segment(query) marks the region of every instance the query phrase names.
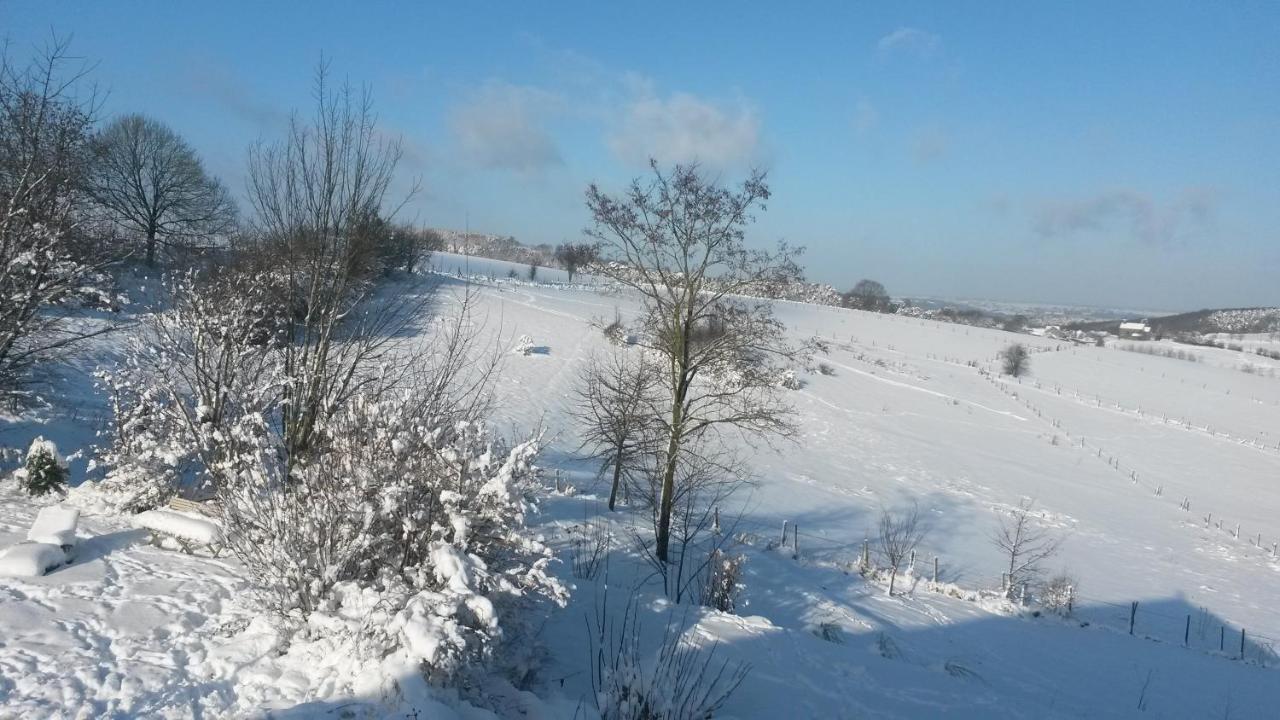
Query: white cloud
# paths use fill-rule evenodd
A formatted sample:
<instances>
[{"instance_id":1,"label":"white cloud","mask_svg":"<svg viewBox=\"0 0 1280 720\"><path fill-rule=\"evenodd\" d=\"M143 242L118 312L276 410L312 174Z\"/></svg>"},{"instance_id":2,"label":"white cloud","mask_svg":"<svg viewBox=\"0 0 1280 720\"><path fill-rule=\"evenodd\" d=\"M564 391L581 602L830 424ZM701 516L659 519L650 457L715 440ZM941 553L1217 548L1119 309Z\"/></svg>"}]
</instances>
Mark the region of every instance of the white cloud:
<instances>
[{"instance_id":1,"label":"white cloud","mask_svg":"<svg viewBox=\"0 0 1280 720\"><path fill-rule=\"evenodd\" d=\"M907 27L901 27L880 38L877 44L878 51L883 55L887 55L898 52L906 52L922 58L928 58L933 56L941 50L942 44L941 38L936 34L915 28Z\"/></svg>"},{"instance_id":2,"label":"white cloud","mask_svg":"<svg viewBox=\"0 0 1280 720\"><path fill-rule=\"evenodd\" d=\"M558 96L536 87L515 85L499 81L489 81L470 95L450 112L450 125L453 136L465 158L486 168L506 169L526 173L537 172L563 163L556 141L544 126L545 121L558 110L561 104Z\"/></svg>"},{"instance_id":3,"label":"white cloud","mask_svg":"<svg viewBox=\"0 0 1280 720\"><path fill-rule=\"evenodd\" d=\"M665 98L656 95L650 83L632 79L633 95L623 109L614 131L608 137L609 146L618 158L628 163L645 164L651 157L664 164L698 162L710 168L724 169L743 166L755 161L760 141L760 123L755 111L742 102L732 105L721 104L686 93L674 93Z\"/></svg>"},{"instance_id":4,"label":"white cloud","mask_svg":"<svg viewBox=\"0 0 1280 720\"><path fill-rule=\"evenodd\" d=\"M1119 227L1130 233L1134 238L1149 244L1163 244L1187 239L1210 224L1216 212L1217 198L1210 188L1187 188L1170 202L1160 204L1148 194L1128 189L1120 189L1101 192L1089 197L1041 202L1033 211L1033 227L1038 234L1045 238L1066 237L1103 231Z\"/></svg>"}]
</instances>

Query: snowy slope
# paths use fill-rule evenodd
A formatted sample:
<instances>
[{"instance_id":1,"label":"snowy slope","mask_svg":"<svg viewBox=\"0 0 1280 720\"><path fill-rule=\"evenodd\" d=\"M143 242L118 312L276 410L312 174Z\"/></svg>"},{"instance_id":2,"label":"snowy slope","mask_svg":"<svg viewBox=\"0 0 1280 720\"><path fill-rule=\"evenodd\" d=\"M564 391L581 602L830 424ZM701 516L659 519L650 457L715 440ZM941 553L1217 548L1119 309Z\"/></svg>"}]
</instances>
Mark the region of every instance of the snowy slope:
<instances>
[{"instance_id":1,"label":"snowy slope","mask_svg":"<svg viewBox=\"0 0 1280 720\"><path fill-rule=\"evenodd\" d=\"M822 337L831 349L819 357L835 374L805 374L805 387L789 394L803 427L798 443L747 448L758 481L741 506L749 560L741 618L694 610L682 619L726 654L754 665L748 681L726 709L733 717L991 717L1130 717L1143 706L1157 717L1267 717L1280 701L1269 638L1280 638L1280 561L1269 550L1280 537L1280 380L1239 371L1232 352L1205 348L1199 363L936 322L778 301L777 312L797 338ZM232 600L242 581L234 560L179 555L143 544L143 534L116 518L84 518L78 562L37 581L0 581L0 707L31 716L63 705L85 715L188 714L201 706L217 717L269 702L278 708L323 697L323 692L255 655L219 651L219 632L246 617ZM566 552L569 528L600 506L592 494L593 465L577 457L577 433L566 411L585 359L608 348L596 322L635 316L636 301L583 278L573 284L544 267L530 284L521 265L439 254L432 264L449 279L441 292L461 294L469 270L479 294L473 327L506 350L527 334L540 352L506 355L497 384L499 426L544 427L551 443L542 461L580 489L575 497L550 496L535 528ZM1047 523L1068 536L1053 569L1068 568L1080 581L1077 620L1015 617L1008 606L962 600L918 589L913 597L888 599L878 586L846 572L881 509L919 503L931 527L921 558L938 557L942 578L970 591L995 585L1001 565L989 538L998 510L1012 507L1032 497ZM569 608L549 619L544 635L551 651L542 694L571 709L588 693L584 619L600 588L562 576L579 587ZM90 443L101 399L83 391L78 410L58 409L43 423L10 423L0 440L18 447L43 432L68 451ZM0 505L0 545L15 541L37 509L7 489ZM1000 351L1015 340L1032 348L1030 376L1020 382L994 376ZM617 586L630 590L642 573L629 546L616 549ZM784 520L800 529L801 551L769 549ZM653 588L637 587L633 593L660 618L667 612ZM106 344L73 370L82 389L90 363L110 361ZM1241 627L1247 629L1247 663L1232 659ZM821 623L839 626L840 643L814 636ZM1130 602L1139 602L1135 638L1127 635ZM1191 648L1182 648L1186 617L1192 616Z\"/></svg>"}]
</instances>

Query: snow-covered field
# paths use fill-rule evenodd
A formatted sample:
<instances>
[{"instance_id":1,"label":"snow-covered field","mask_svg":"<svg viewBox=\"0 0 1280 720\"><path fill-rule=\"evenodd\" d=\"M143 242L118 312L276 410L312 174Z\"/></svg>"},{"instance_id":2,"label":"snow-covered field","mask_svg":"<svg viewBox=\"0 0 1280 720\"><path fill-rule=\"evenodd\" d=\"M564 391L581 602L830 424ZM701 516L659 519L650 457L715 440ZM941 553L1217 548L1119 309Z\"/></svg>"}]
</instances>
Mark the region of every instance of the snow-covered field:
<instances>
[{"instance_id":1,"label":"snow-covered field","mask_svg":"<svg viewBox=\"0 0 1280 720\"><path fill-rule=\"evenodd\" d=\"M741 513L747 585L736 616L668 606L659 589L638 584L644 573L626 540L629 515L617 514L610 578L614 598L634 594L649 627L671 615L697 641L718 643L717 656L751 663L748 679L723 710L726 717L1205 717L1280 716L1280 660L1269 647L1280 642L1280 560L1271 553L1280 531L1280 380L1238 369L1241 353L1197 347L1200 363L914 319L779 301L776 311L797 338L820 337L831 350L815 358L834 372L804 374L805 386L790 393L803 431L795 444L745 448L757 482L725 516ZM269 642L246 647L241 571L236 561L157 548L123 518L88 516L72 564L38 579L0 578L0 717L238 717L275 707L285 717L342 716L323 671L284 658ZM504 716L567 717L591 710L586 623L603 587L569 573L570 538L600 506L592 464L577 457L577 433L567 413L578 371L589 356L608 347L596 321L635 314L634 299L544 268L530 284L521 265L438 254L432 266L451 279L442 292L459 293L464 269L480 283L475 329L512 348L526 334L540 352L508 355L497 381L498 426L547 429L547 493L532 523L566 559L557 572L575 588L569 606L548 618L542 637L548 651L537 695L513 694ZM1033 498L1046 524L1067 537L1051 569L1067 569L1079 580L1075 620L1035 616L971 593L998 583L1001 561L989 539L999 511ZM912 595L892 598L850 569L882 508L902 508L917 502L929 523ZM104 405L89 392L85 363L109 361L106 343L64 373L76 390L44 422L0 420L0 443L21 448L40 432L69 452L90 443ZM0 547L21 540L38 508L6 482L0 492ZM1019 381L998 376L998 353L1014 340L1031 347L1030 374ZM929 591L934 556L942 577L960 598ZM784 520L799 533L800 548L776 546ZM577 493L556 492L550 479L557 475ZM1246 632L1245 661L1238 660L1241 628ZM1128 626L1133 601L1138 603L1133 637ZM72 464L74 477L83 477L84 460Z\"/></svg>"}]
</instances>

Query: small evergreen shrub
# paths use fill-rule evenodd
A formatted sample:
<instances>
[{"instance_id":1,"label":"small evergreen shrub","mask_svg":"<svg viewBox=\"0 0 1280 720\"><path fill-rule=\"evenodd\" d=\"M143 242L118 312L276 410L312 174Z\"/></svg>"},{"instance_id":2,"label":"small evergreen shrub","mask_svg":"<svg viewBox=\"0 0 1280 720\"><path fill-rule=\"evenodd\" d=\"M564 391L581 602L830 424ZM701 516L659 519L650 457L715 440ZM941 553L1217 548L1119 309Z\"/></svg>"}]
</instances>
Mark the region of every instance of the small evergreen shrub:
<instances>
[{"instance_id":1,"label":"small evergreen shrub","mask_svg":"<svg viewBox=\"0 0 1280 720\"><path fill-rule=\"evenodd\" d=\"M23 467L16 472L16 476L22 486L31 497L42 496L51 492L64 493L68 475L67 463L59 454L55 444L38 436L32 443L26 455Z\"/></svg>"}]
</instances>

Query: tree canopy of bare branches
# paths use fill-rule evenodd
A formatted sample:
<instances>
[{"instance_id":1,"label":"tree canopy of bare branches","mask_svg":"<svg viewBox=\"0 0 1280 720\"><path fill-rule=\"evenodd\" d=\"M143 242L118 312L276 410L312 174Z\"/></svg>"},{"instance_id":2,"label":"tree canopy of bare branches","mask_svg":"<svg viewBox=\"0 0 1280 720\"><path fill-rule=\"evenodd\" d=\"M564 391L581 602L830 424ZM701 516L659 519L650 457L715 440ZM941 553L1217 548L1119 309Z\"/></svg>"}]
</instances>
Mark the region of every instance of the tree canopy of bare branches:
<instances>
[{"instance_id":1,"label":"tree canopy of bare branches","mask_svg":"<svg viewBox=\"0 0 1280 720\"><path fill-rule=\"evenodd\" d=\"M587 243L565 243L555 247L553 258L567 271L570 283L579 269L595 261L598 255L598 250L595 245Z\"/></svg>"},{"instance_id":2,"label":"tree canopy of bare branches","mask_svg":"<svg viewBox=\"0 0 1280 720\"><path fill-rule=\"evenodd\" d=\"M1002 354L1002 368L1004 373L1015 377L1019 377L1027 371L1029 364L1029 354L1025 346L1020 343L1013 343L1004 350Z\"/></svg>"},{"instance_id":3,"label":"tree canopy of bare branches","mask_svg":"<svg viewBox=\"0 0 1280 720\"><path fill-rule=\"evenodd\" d=\"M250 150L248 194L254 213L255 254L279 274L282 288L281 306L290 309L286 316L284 428L289 455L306 448L318 420L358 393L396 384L398 377L369 372L394 354L398 332L390 331L421 315L427 295L370 303L370 289L355 259L368 245L372 224L393 216L406 199L392 204L389 193L402 152L399 140L389 140L377 130L371 95L345 86L334 92L327 83L327 65L317 69L314 92L315 112L309 122L294 114L284 139L276 144L259 144Z\"/></svg>"},{"instance_id":4,"label":"tree canopy of bare branches","mask_svg":"<svg viewBox=\"0 0 1280 720\"><path fill-rule=\"evenodd\" d=\"M896 577L904 563L916 549L926 534L926 529L922 524L918 507L913 505L911 509L900 513L895 513L886 509L882 511L879 521L877 541L879 551L890 568L891 574L888 594L892 596L895 589Z\"/></svg>"},{"instance_id":5,"label":"tree canopy of bare branches","mask_svg":"<svg viewBox=\"0 0 1280 720\"><path fill-rule=\"evenodd\" d=\"M236 211L234 201L221 182L208 174L193 148L171 128L157 120L137 114L128 114L116 119L93 139L94 167L89 186L95 200L119 226L143 240L146 264L154 267L158 248L189 248L207 246L211 240L229 231L234 224Z\"/></svg>"},{"instance_id":6,"label":"tree canopy of bare branches","mask_svg":"<svg viewBox=\"0 0 1280 720\"><path fill-rule=\"evenodd\" d=\"M1034 503L1029 500L1024 500L1006 515L1000 515L998 527L991 536L991 541L1007 560L1007 587L1011 589L1035 580L1040 574L1045 561L1057 554L1063 539L1034 524Z\"/></svg>"},{"instance_id":7,"label":"tree canopy of bare branches","mask_svg":"<svg viewBox=\"0 0 1280 720\"><path fill-rule=\"evenodd\" d=\"M591 448L594 456L602 460L601 473L611 473L611 486L608 503L609 510L615 510L618 497L628 474L644 469L644 457L653 451L657 428L654 419L653 405L659 380L658 367L638 351L630 353L620 349L604 357L594 357L584 366L576 392L575 414L583 430L582 439L583 447Z\"/></svg>"},{"instance_id":8,"label":"tree canopy of bare branches","mask_svg":"<svg viewBox=\"0 0 1280 720\"><path fill-rule=\"evenodd\" d=\"M649 180L636 179L621 196L608 195L593 184L587 191L587 204L593 220L586 234L601 246L603 275L636 292L644 303L641 344L660 357L664 406L659 416L665 447L661 452L656 554L661 562L668 562L672 511L682 459L689 459L685 449L704 435L729 429L762 437L790 437L795 431L779 387L780 361L788 355L782 324L773 316L771 303L741 296L747 288L784 285L800 277L794 251L783 245L774 253L748 247L744 232L770 195L763 173L755 172L737 189L726 188L703 176L696 166L677 166L668 174L654 162Z\"/></svg>"},{"instance_id":9,"label":"tree canopy of bare branches","mask_svg":"<svg viewBox=\"0 0 1280 720\"><path fill-rule=\"evenodd\" d=\"M86 336L86 331L73 329L45 311L52 306L77 299L103 302L108 298L98 273L110 256L81 233L86 199L82 190L89 163L88 140L96 108L93 94L80 94L87 69L71 67L67 43L55 40L42 54L25 66L10 61L7 54L0 55L0 299L0 387L11 392L40 358Z\"/></svg>"}]
</instances>

